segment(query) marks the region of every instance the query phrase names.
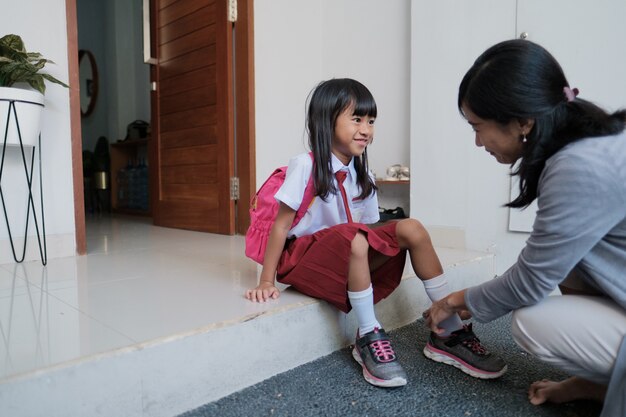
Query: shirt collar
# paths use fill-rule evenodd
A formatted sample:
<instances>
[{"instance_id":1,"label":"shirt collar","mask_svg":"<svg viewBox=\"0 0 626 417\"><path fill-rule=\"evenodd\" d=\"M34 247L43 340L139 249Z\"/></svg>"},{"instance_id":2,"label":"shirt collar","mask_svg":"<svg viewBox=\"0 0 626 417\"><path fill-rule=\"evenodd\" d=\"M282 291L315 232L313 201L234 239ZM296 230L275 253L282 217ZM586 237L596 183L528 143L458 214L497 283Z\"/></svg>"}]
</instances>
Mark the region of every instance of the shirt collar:
<instances>
[{"instance_id":1,"label":"shirt collar","mask_svg":"<svg viewBox=\"0 0 626 417\"><path fill-rule=\"evenodd\" d=\"M352 184L356 184L356 180L357 176L356 171L354 165L354 156L350 161L347 167L332 153L331 154L332 165L333 171L333 176L337 172L343 169L347 169L349 173L349 179Z\"/></svg>"}]
</instances>

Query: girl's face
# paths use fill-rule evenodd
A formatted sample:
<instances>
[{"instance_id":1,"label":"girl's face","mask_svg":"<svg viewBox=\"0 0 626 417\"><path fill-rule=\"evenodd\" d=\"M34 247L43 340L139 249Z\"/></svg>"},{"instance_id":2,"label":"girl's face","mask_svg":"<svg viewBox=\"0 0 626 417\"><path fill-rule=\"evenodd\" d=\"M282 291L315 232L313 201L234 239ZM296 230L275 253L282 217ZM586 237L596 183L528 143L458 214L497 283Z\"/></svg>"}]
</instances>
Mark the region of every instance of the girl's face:
<instances>
[{"instance_id":1,"label":"girl's face","mask_svg":"<svg viewBox=\"0 0 626 417\"><path fill-rule=\"evenodd\" d=\"M344 165L348 165L352 157L362 155L366 148L373 140L375 118L368 116L359 116L353 114L354 106L349 106L338 116L335 124L332 145L332 151L334 155L344 163Z\"/></svg>"},{"instance_id":2,"label":"girl's face","mask_svg":"<svg viewBox=\"0 0 626 417\"><path fill-rule=\"evenodd\" d=\"M494 121L482 119L474 114L464 103L462 109L464 116L475 132L475 142L477 147L484 147L486 151L496 158L497 161L503 164L511 164L517 161L523 155L523 144L521 137L530 131L535 121L528 121L523 124L516 120L504 126Z\"/></svg>"}]
</instances>

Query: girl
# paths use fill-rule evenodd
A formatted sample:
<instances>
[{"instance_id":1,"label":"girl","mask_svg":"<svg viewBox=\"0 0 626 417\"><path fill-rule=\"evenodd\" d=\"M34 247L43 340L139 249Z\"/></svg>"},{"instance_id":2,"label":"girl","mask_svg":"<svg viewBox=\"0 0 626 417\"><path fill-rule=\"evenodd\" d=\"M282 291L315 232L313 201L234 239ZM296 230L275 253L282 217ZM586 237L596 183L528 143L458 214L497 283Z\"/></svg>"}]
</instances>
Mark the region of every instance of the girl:
<instances>
[{"instance_id":1,"label":"girl","mask_svg":"<svg viewBox=\"0 0 626 417\"><path fill-rule=\"evenodd\" d=\"M580 399L604 401L602 417L626 415L626 245L626 109L610 114L589 101L577 97L578 90L570 87L561 67L551 54L539 45L523 40L513 40L494 45L480 56L464 77L459 88L458 108L475 131L476 146L482 146L501 163L512 164L519 160L520 195L507 206L524 208L537 198L538 209L532 232L517 262L499 278L468 289L456 292L436 303L425 314L432 329L436 331L438 323L459 311L469 309L478 320L487 322L514 310L511 329L516 342L527 351L571 374L571 378L558 382L544 380L531 384L528 394L529 400L536 405L549 401L559 403ZM559 285L562 296L547 297Z\"/></svg>"},{"instance_id":2,"label":"girl","mask_svg":"<svg viewBox=\"0 0 626 417\"><path fill-rule=\"evenodd\" d=\"M374 304L389 295L400 283L408 249L415 274L421 279L431 300L437 300L449 294L447 282L426 230L417 220L407 219L374 228L367 226L379 220L376 186L368 169L367 146L372 142L377 108L370 91L363 84L351 79L334 79L320 83L312 93L307 114L309 145L313 153L313 163L309 154L304 153L290 160L285 181L275 196L281 205L269 237L259 284L245 293L248 300L261 302L280 296L273 279L290 285L304 294L327 301L346 313L354 309L359 327L352 355L363 368L363 375L367 382L380 387L395 387L405 385L408 379L397 359L388 337L375 316ZM446 331L441 337L433 334L425 349L425 354L434 360L451 364L474 376L481 378L493 378L503 374L507 367L499 358L488 353L473 334L471 326L464 326L457 314L442 324ZM295 227L290 228L303 196L310 175L314 175L315 197L304 216Z\"/></svg>"}]
</instances>

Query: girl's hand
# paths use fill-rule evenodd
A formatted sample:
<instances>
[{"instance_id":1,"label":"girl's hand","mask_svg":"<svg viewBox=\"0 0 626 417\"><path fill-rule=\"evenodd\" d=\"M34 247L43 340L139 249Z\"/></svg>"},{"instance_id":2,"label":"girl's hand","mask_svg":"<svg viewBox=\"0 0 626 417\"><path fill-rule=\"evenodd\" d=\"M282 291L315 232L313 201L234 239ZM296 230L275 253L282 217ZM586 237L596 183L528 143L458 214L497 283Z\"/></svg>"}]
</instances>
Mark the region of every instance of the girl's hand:
<instances>
[{"instance_id":1,"label":"girl's hand","mask_svg":"<svg viewBox=\"0 0 626 417\"><path fill-rule=\"evenodd\" d=\"M249 300L255 302L264 302L270 299L275 299L279 298L280 294L280 290L272 283L266 282L261 282L256 288L247 290L244 296Z\"/></svg>"}]
</instances>

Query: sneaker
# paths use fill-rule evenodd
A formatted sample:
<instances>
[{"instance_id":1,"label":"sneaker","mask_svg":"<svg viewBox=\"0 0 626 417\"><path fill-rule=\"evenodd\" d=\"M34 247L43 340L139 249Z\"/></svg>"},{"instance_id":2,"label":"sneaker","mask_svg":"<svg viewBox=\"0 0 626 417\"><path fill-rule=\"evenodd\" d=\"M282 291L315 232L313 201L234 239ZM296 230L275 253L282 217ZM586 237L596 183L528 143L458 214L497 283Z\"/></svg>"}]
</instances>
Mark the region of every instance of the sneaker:
<instances>
[{"instance_id":1,"label":"sneaker","mask_svg":"<svg viewBox=\"0 0 626 417\"><path fill-rule=\"evenodd\" d=\"M497 356L489 352L480 342L472 330L472 323L465 326L461 329L453 332L449 337L439 337L432 331L430 337L423 351L425 356L435 361L451 365L474 377L482 379L491 379L498 378L506 372L507 366L503 360Z\"/></svg>"},{"instance_id":2,"label":"sneaker","mask_svg":"<svg viewBox=\"0 0 626 417\"><path fill-rule=\"evenodd\" d=\"M382 387L397 387L406 385L407 381L407 377L404 371L398 362L395 354L388 337L383 329L374 328L376 329L360 337L357 331L357 339L352 352L353 358L362 366L364 379L372 385Z\"/></svg>"}]
</instances>

